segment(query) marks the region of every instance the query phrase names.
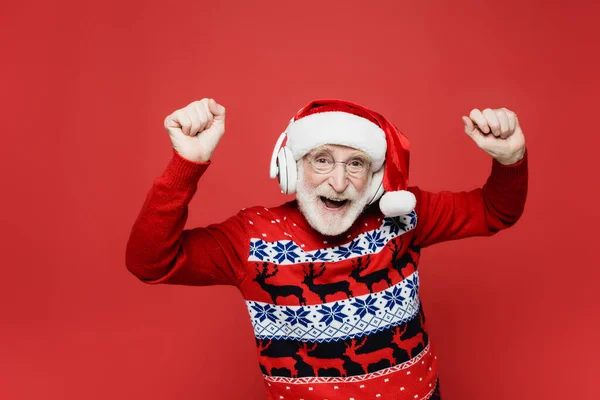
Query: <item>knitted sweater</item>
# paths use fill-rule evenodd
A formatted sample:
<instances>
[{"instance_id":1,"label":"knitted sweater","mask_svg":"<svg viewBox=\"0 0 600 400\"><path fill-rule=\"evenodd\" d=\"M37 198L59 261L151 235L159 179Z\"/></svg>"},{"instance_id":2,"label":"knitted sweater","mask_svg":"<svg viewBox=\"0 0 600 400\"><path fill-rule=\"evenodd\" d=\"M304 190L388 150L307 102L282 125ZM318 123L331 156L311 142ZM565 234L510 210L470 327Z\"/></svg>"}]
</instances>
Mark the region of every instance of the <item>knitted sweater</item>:
<instances>
[{"instance_id":1,"label":"knitted sweater","mask_svg":"<svg viewBox=\"0 0 600 400\"><path fill-rule=\"evenodd\" d=\"M435 243L475 236L490 236L514 224L523 213L528 183L527 155L516 164L504 166L493 160L490 175L483 187L463 192L429 192L414 186L408 188L417 198L415 211L404 217L384 218L376 205L369 207L346 234L328 238L312 229L299 211L295 200L273 208L258 207L246 208L222 222L192 229L184 229L188 213L188 204L197 190L197 183L210 164L189 162L174 151L166 170L155 181L132 228L126 251L126 264L129 271L144 282L151 284L212 285L235 285L243 295L254 330L258 359L264 378L269 399L431 399L438 384L437 358L428 333L419 296L419 258L422 249Z\"/></svg>"}]
</instances>

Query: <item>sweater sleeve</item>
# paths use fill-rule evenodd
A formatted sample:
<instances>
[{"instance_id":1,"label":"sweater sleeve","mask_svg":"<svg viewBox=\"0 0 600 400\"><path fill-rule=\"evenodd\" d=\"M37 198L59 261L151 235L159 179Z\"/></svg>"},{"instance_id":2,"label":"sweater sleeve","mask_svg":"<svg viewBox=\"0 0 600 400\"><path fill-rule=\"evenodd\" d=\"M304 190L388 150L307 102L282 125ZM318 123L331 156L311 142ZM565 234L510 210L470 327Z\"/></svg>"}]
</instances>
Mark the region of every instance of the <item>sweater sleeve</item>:
<instances>
[{"instance_id":1,"label":"sweater sleeve","mask_svg":"<svg viewBox=\"0 0 600 400\"><path fill-rule=\"evenodd\" d=\"M129 271L143 282L151 284L159 283L202 286L211 285L238 285L244 279L244 253L247 257L249 249L247 225L242 211L220 223L189 229L184 229L188 214L188 206L197 189L198 181L211 163L196 163L183 158L174 150L172 158L162 175L155 180L133 225L126 248L126 266Z\"/></svg>"},{"instance_id":2,"label":"sweater sleeve","mask_svg":"<svg viewBox=\"0 0 600 400\"><path fill-rule=\"evenodd\" d=\"M483 186L470 191L455 192L445 191L434 193L422 190L417 187L411 188L417 199L416 209L418 218L415 233L415 243L422 247L426 247L436 243L476 236L490 236L515 224L522 215L526 201L528 186L528 149L523 158L517 163L510 165L503 165L492 159L491 174Z\"/></svg>"}]
</instances>

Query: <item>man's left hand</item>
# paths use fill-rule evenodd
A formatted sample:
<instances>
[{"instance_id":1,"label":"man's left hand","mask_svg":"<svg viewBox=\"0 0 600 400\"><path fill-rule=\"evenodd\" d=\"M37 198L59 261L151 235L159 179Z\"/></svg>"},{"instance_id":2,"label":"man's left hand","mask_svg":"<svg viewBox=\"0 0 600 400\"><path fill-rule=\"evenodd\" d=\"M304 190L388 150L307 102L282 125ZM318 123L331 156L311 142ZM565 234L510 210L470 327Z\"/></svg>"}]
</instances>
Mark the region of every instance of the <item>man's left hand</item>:
<instances>
[{"instance_id":1,"label":"man's left hand","mask_svg":"<svg viewBox=\"0 0 600 400\"><path fill-rule=\"evenodd\" d=\"M474 109L470 112L469 117L462 116L465 131L475 142L478 146L489 154L500 163L504 165L514 164L523 158L525 151L525 139L518 120L516 113L505 108L493 109L488 108L481 111L478 109Z\"/></svg>"}]
</instances>

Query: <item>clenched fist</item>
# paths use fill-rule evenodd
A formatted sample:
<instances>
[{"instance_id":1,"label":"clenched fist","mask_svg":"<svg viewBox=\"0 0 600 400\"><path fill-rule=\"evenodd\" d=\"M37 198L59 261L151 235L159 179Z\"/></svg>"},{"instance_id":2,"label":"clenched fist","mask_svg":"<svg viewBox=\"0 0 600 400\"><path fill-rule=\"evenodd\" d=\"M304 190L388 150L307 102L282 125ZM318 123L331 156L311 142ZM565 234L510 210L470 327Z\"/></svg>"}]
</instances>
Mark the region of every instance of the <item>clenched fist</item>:
<instances>
[{"instance_id":1,"label":"clenched fist","mask_svg":"<svg viewBox=\"0 0 600 400\"><path fill-rule=\"evenodd\" d=\"M505 108L495 109L491 109L487 108L482 111L478 109L474 109L470 112L469 117L462 116L465 131L475 142L478 146L489 154L495 159L502 164L507 165L513 164L521 160L525 152L525 139L518 120L516 113Z\"/></svg>"},{"instance_id":2,"label":"clenched fist","mask_svg":"<svg viewBox=\"0 0 600 400\"><path fill-rule=\"evenodd\" d=\"M164 124L165 128L169 134L173 148L183 157L194 162L205 162L209 161L218 143L225 131L225 108L213 99L204 98L202 100L193 102L185 107L174 112L165 119Z\"/></svg>"}]
</instances>

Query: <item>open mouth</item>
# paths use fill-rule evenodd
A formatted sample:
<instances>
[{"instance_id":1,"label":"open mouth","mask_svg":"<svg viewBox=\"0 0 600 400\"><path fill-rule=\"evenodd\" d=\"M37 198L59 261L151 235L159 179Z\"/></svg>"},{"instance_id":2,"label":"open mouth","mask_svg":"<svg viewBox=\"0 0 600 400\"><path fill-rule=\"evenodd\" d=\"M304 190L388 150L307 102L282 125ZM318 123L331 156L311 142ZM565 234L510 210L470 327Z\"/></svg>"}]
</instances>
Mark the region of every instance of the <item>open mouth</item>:
<instances>
[{"instance_id":1,"label":"open mouth","mask_svg":"<svg viewBox=\"0 0 600 400\"><path fill-rule=\"evenodd\" d=\"M348 203L348 199L342 200L340 200L330 199L320 195L320 199L327 208L332 209L337 209L341 208Z\"/></svg>"}]
</instances>

